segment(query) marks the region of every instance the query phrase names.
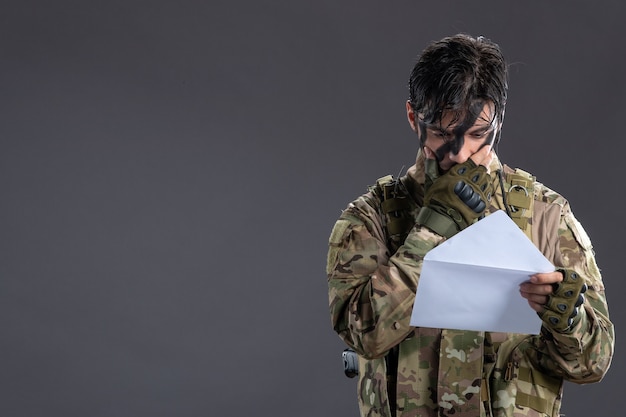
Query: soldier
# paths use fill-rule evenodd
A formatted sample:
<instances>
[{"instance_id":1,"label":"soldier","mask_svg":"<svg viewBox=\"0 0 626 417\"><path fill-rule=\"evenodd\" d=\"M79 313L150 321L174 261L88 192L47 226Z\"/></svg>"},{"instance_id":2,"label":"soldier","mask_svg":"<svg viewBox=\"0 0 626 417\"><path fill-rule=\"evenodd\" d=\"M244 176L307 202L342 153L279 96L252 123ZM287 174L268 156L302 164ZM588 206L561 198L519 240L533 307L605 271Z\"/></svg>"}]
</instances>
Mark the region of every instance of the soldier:
<instances>
[{"instance_id":1,"label":"soldier","mask_svg":"<svg viewBox=\"0 0 626 417\"><path fill-rule=\"evenodd\" d=\"M604 288L590 240L563 197L537 181L530 173L501 164L492 146L499 141L507 95L507 67L498 45L485 38L458 34L432 43L422 52L410 75L406 112L410 126L416 132L420 145L415 164L401 178L383 177L363 195L349 204L331 230L327 263L330 311L333 329L358 356L358 397L361 416L429 416L480 417L559 416L564 379L579 384L601 381L610 366L614 348L614 329L609 317ZM498 210L505 210L556 269L551 273L537 273L520 286L520 294L542 319L540 335L529 335L412 327L409 323L425 253L468 226Z\"/></svg>"}]
</instances>

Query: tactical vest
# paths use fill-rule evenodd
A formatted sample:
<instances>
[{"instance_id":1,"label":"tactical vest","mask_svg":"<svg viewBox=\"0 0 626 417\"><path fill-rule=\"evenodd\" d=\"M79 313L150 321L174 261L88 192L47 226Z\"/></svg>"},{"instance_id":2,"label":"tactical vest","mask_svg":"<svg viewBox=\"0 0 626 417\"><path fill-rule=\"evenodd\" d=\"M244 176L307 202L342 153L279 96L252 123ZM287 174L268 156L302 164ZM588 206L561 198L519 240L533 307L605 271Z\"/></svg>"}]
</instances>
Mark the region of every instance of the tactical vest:
<instances>
[{"instance_id":1,"label":"tactical vest","mask_svg":"<svg viewBox=\"0 0 626 417\"><path fill-rule=\"evenodd\" d=\"M525 353L530 347L526 335L506 335L505 340L496 340L504 334L479 332L484 338L482 371L474 368L478 378L482 378L480 385L480 400L486 416L503 417L513 416L514 412L527 415L557 416L561 405L562 379L553 378L533 369L531 363ZM388 175L377 180L376 185L369 188L381 199L380 210L384 220L388 247L391 254L395 253L402 244L414 225L413 214L417 207L401 180ZM535 208L535 177L520 169L511 170L508 166L505 173L498 172L499 187L496 187L495 198L506 211L509 216L531 240L533 236L532 227L532 219ZM397 348L391 350L385 359L387 383L387 392L391 416L396 416L396 389L398 356ZM535 411L524 414L519 407L525 407ZM364 358L359 358L360 366L364 366L365 362ZM457 331L447 331L453 333L462 333Z\"/></svg>"},{"instance_id":2,"label":"tactical vest","mask_svg":"<svg viewBox=\"0 0 626 417\"><path fill-rule=\"evenodd\" d=\"M410 213L413 203L405 187L399 179L395 179L391 174L378 179L375 186L369 188L381 198L381 211L384 217L389 249L394 253L403 243L414 224L414 220ZM500 185L496 192L496 197L501 201L508 215L532 241L532 232L531 223L534 207L534 189L535 177L519 168L513 171L505 173L506 181L501 173L498 174Z\"/></svg>"}]
</instances>

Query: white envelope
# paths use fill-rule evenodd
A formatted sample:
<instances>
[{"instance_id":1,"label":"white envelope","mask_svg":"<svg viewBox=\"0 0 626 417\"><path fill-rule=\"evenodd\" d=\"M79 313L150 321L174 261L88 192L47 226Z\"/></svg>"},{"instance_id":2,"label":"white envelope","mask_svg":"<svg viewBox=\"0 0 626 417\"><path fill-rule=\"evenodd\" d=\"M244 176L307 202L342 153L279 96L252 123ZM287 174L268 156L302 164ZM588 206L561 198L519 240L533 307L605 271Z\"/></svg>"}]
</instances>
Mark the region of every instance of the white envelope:
<instances>
[{"instance_id":1,"label":"white envelope","mask_svg":"<svg viewBox=\"0 0 626 417\"><path fill-rule=\"evenodd\" d=\"M542 254L504 211L499 210L462 231L426 254L418 286L410 324L417 327L425 327L532 334L539 334L542 321L519 292L519 285L535 273L555 271L555 267Z\"/></svg>"}]
</instances>

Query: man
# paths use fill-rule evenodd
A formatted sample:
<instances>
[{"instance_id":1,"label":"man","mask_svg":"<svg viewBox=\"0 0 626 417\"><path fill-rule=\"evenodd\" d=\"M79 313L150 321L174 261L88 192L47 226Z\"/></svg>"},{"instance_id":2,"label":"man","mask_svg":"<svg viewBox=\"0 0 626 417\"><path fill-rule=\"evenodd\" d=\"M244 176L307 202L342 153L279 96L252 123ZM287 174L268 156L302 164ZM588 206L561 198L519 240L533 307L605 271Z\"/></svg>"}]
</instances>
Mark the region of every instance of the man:
<instances>
[{"instance_id":1,"label":"man","mask_svg":"<svg viewBox=\"0 0 626 417\"><path fill-rule=\"evenodd\" d=\"M327 267L331 321L336 332L358 355L358 398L362 416L452 416L457 417L500 416L559 416L564 379L580 384L601 381L610 365L614 347L614 331L609 316L602 279L595 261L590 240L563 197L536 181L528 172L503 166L492 148L500 139L507 94L507 67L498 45L485 38L459 34L433 43L424 50L411 72L406 110L410 127L416 132L420 146L416 162L401 179L381 178L368 192L349 204L337 221L330 236ZM412 327L409 323L424 257L428 251L496 210L504 210L556 268L552 273L536 273L520 286L520 294L543 320L540 335L526 335Z\"/></svg>"}]
</instances>

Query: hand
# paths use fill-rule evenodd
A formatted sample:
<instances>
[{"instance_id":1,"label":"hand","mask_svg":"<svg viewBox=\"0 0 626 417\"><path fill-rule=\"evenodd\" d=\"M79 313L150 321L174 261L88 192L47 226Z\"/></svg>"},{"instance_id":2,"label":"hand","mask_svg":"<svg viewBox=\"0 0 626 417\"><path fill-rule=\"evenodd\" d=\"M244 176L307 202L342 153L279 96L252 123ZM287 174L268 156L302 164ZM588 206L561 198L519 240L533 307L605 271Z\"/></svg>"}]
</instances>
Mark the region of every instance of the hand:
<instances>
[{"instance_id":1,"label":"hand","mask_svg":"<svg viewBox=\"0 0 626 417\"><path fill-rule=\"evenodd\" d=\"M484 146L463 163L455 165L446 173L439 175L439 165L432 150L424 146L425 157L425 189L424 204L416 220L418 224L424 225L439 234L448 238L467 227L477 219L483 216L493 191L493 186L489 175L488 166L493 158L490 146Z\"/></svg>"},{"instance_id":2,"label":"hand","mask_svg":"<svg viewBox=\"0 0 626 417\"><path fill-rule=\"evenodd\" d=\"M476 165L480 165L484 166L489 173L489 167L494 157L494 153L490 145L483 145L478 151L470 156L470 158ZM426 159L431 160L433 163L436 159L436 152L424 145L423 149ZM448 164L455 164L451 161L448 161Z\"/></svg>"},{"instance_id":3,"label":"hand","mask_svg":"<svg viewBox=\"0 0 626 417\"><path fill-rule=\"evenodd\" d=\"M584 300L584 294L587 288L583 278L573 271L569 270L559 270L549 273L541 273L531 276L529 281L520 285L521 296L527 299L531 308L537 312L547 326L561 332L566 331L571 328L579 316L578 311Z\"/></svg>"},{"instance_id":4,"label":"hand","mask_svg":"<svg viewBox=\"0 0 626 417\"><path fill-rule=\"evenodd\" d=\"M539 273L531 276L529 281L525 282L520 285L520 292L523 298L527 299L530 307L538 313L542 313L544 311L550 295L554 289L554 285L562 282L563 276L558 270L553 272L545 273Z\"/></svg>"}]
</instances>

